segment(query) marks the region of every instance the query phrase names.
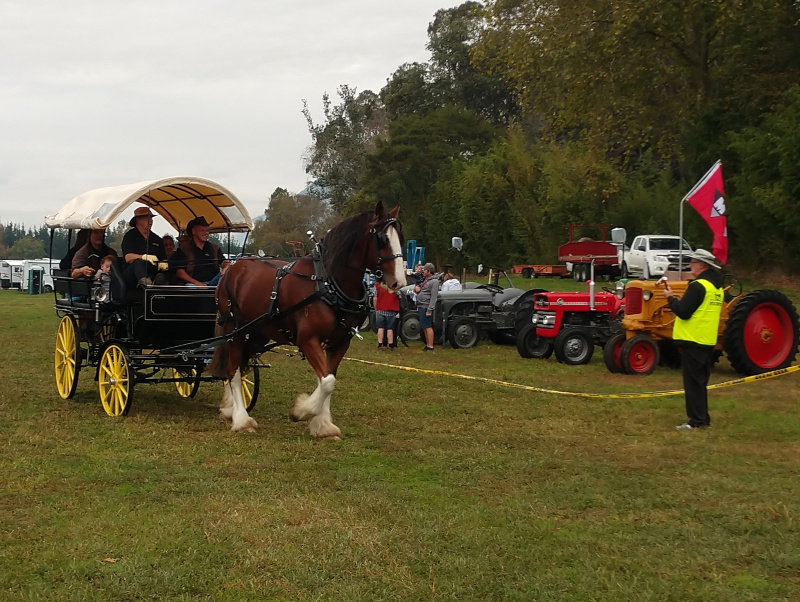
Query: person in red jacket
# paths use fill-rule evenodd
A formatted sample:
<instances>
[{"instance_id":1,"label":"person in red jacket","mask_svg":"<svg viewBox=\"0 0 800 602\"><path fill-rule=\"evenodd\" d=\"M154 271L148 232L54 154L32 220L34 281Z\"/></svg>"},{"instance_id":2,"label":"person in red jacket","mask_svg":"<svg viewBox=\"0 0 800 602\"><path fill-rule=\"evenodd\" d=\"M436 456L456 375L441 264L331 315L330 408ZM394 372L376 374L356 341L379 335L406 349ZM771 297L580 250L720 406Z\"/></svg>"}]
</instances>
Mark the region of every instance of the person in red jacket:
<instances>
[{"instance_id":1,"label":"person in red jacket","mask_svg":"<svg viewBox=\"0 0 800 602\"><path fill-rule=\"evenodd\" d=\"M398 293L392 293L382 282L375 282L375 290L374 305L376 312L376 318L378 342L378 351L387 348L391 351L395 351L396 343L394 336L400 308ZM384 348L384 333L386 340L386 344Z\"/></svg>"}]
</instances>

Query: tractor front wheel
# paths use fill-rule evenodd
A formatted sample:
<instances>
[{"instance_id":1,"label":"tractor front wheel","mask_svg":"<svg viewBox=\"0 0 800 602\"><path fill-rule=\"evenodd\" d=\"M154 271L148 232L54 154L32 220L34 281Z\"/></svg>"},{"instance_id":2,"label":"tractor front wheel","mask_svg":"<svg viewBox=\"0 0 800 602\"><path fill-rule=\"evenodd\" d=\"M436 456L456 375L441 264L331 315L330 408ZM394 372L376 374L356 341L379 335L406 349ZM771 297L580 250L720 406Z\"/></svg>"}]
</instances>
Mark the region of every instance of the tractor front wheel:
<instances>
[{"instance_id":1,"label":"tractor front wheel","mask_svg":"<svg viewBox=\"0 0 800 602\"><path fill-rule=\"evenodd\" d=\"M516 345L520 356L524 358L530 358L547 359L553 354L553 346L551 340L538 336L536 332L536 325L532 324L528 324L517 334Z\"/></svg>"},{"instance_id":2,"label":"tractor front wheel","mask_svg":"<svg viewBox=\"0 0 800 602\"><path fill-rule=\"evenodd\" d=\"M477 324L473 318L462 316L454 319L448 327L447 337L451 345L457 349L473 348L477 343L479 338L479 332Z\"/></svg>"},{"instance_id":3,"label":"tractor front wheel","mask_svg":"<svg viewBox=\"0 0 800 602\"><path fill-rule=\"evenodd\" d=\"M557 336L554 342L554 349L556 358L559 362L571 365L581 365L586 364L591 360L594 350L593 335L586 329L573 327L562 330Z\"/></svg>"},{"instance_id":4,"label":"tractor front wheel","mask_svg":"<svg viewBox=\"0 0 800 602\"><path fill-rule=\"evenodd\" d=\"M622 346L626 339L625 333L617 333L610 338L603 347L603 356L604 362L608 370L612 373L622 373L623 369L620 356Z\"/></svg>"},{"instance_id":5,"label":"tractor front wheel","mask_svg":"<svg viewBox=\"0 0 800 602\"><path fill-rule=\"evenodd\" d=\"M656 343L651 337L642 334L638 334L628 339L622 344L620 351L620 362L624 372L628 374L634 374L647 375L652 373L659 364L660 356L659 349Z\"/></svg>"}]
</instances>

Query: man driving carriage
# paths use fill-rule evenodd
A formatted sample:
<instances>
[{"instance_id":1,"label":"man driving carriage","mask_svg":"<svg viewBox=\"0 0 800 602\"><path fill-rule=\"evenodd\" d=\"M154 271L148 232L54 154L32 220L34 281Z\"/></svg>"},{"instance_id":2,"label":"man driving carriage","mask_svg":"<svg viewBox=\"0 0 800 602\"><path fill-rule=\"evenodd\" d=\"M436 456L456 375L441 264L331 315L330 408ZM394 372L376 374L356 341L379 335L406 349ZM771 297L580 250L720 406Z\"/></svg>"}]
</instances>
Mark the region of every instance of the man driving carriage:
<instances>
[{"instance_id":1,"label":"man driving carriage","mask_svg":"<svg viewBox=\"0 0 800 602\"><path fill-rule=\"evenodd\" d=\"M179 240L179 248L170 259L170 267L179 283L184 283L188 286L216 286L227 268L229 263L220 250L219 246L209 241L209 224L203 215L190 220L186 228L186 235Z\"/></svg>"},{"instance_id":2,"label":"man driving carriage","mask_svg":"<svg viewBox=\"0 0 800 602\"><path fill-rule=\"evenodd\" d=\"M161 237L151 231L154 216L149 207L138 207L129 223L132 229L127 232L123 238L121 246L124 259L127 265L124 271L124 278L128 286L148 286L153 284L159 272L166 272L169 268L166 258Z\"/></svg>"}]
</instances>

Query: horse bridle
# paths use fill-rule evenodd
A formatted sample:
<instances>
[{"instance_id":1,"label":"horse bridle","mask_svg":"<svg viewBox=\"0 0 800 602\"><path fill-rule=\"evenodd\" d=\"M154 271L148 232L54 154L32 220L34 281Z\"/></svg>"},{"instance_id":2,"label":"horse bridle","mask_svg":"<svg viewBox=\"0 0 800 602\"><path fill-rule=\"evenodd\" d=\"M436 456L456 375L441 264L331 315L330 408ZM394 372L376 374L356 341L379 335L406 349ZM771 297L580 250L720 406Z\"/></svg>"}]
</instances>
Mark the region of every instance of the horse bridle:
<instances>
[{"instance_id":1,"label":"horse bridle","mask_svg":"<svg viewBox=\"0 0 800 602\"><path fill-rule=\"evenodd\" d=\"M393 217L387 219L385 223L380 229L376 228L371 228L370 233L374 236L377 255L377 268L374 273L377 279L383 278L383 273L382 267L383 263L389 261L393 261L394 259L403 257L402 253L398 253L386 256L381 256L381 249L389 244L388 236L386 233L389 228L394 227L397 232L398 219Z\"/></svg>"}]
</instances>

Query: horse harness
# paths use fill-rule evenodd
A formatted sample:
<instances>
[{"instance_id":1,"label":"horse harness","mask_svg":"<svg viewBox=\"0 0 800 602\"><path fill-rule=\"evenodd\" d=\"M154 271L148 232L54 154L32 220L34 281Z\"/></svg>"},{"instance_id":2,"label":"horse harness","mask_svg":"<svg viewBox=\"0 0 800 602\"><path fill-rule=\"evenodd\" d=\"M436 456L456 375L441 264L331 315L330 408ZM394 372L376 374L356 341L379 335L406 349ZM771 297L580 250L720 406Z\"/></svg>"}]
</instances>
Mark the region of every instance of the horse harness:
<instances>
[{"instance_id":1,"label":"horse harness","mask_svg":"<svg viewBox=\"0 0 800 602\"><path fill-rule=\"evenodd\" d=\"M314 270L312 275L299 273L291 270L299 259L280 266L273 263L268 259L260 260L276 270L275 278L268 308L264 314L237 328L225 338L229 340L242 333L246 335L255 328L278 320L319 299L328 304L333 310L337 319L337 324L347 330L351 338L357 330L348 327L344 320L344 314L358 315L360 324L368 316L370 311L369 296L366 283L362 279L361 299L353 299L346 294L332 277L328 277L323 264L324 242L317 242L315 249L311 254ZM316 291L297 303L281 311L276 305L281 282L286 275L308 279L316 283ZM397 222L396 218L389 218L380 230L373 228L369 233L374 236L378 255L378 269L374 272L377 278L383 277L382 263L402 256L402 254L395 254L388 256L381 256L379 250L388 244L386 230ZM221 325L236 318L230 309L229 299L229 311L227 315L219 317L218 322ZM290 329L278 329L293 344L295 335Z\"/></svg>"}]
</instances>

